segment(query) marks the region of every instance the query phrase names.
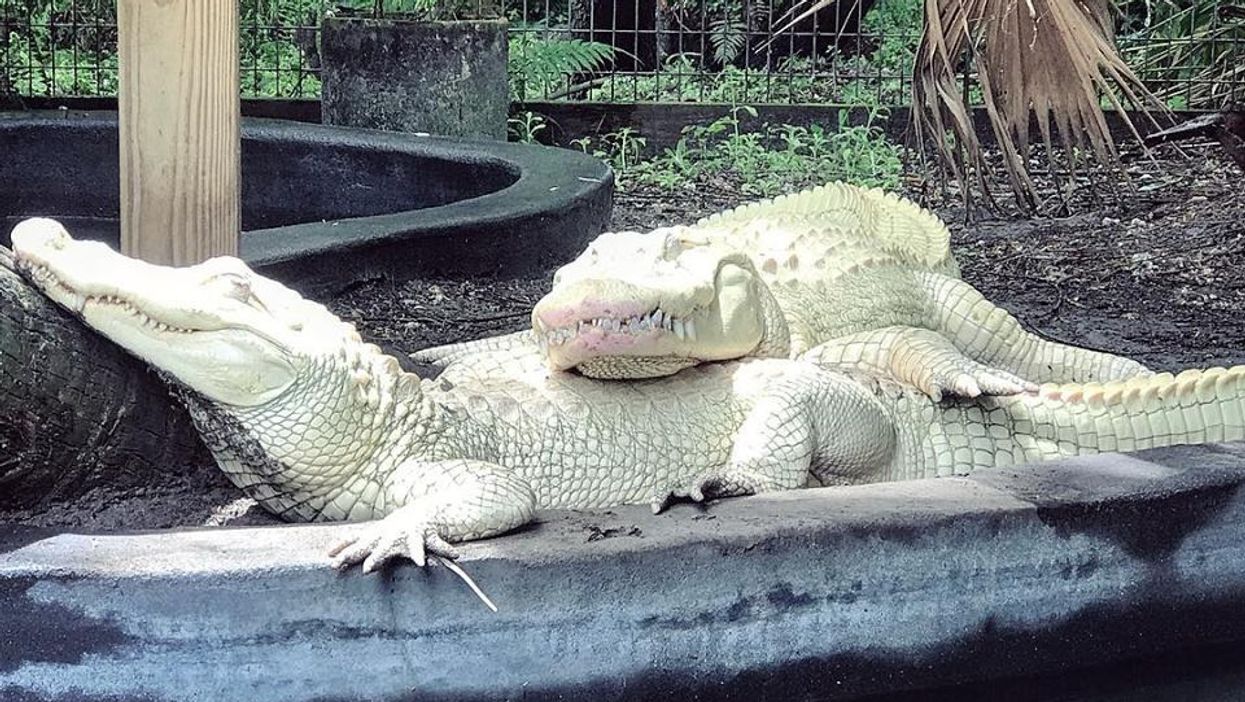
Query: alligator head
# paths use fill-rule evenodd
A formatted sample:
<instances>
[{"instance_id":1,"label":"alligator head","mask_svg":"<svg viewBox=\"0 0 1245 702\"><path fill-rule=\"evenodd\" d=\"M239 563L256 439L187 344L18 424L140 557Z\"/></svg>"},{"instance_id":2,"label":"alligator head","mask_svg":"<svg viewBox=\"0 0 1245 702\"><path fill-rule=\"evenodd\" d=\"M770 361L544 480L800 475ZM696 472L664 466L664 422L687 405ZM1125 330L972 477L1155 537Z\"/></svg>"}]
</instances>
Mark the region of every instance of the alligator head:
<instances>
[{"instance_id":1,"label":"alligator head","mask_svg":"<svg viewBox=\"0 0 1245 702\"><path fill-rule=\"evenodd\" d=\"M586 376L604 378L663 376L702 362L756 355L763 346L775 346L773 355L785 355L786 331L781 312L747 255L714 244L703 228L671 227L647 232L619 232L600 235L579 257L556 272L552 290L534 306L532 317L534 330L544 346L551 367L557 370L576 368Z\"/></svg>"},{"instance_id":2,"label":"alligator head","mask_svg":"<svg viewBox=\"0 0 1245 702\"><path fill-rule=\"evenodd\" d=\"M12 233L15 258L20 269L49 297L82 318L90 327L212 401L229 406L253 406L267 403L287 390L298 376L299 360L314 355L310 346L325 345L326 336L342 337L342 323L282 285L256 275L239 259L222 256L185 269L154 265L119 254L100 242L74 240L56 220L31 218L18 224Z\"/></svg>"},{"instance_id":3,"label":"alligator head","mask_svg":"<svg viewBox=\"0 0 1245 702\"><path fill-rule=\"evenodd\" d=\"M362 507L334 507L334 475L346 480L375 455L380 438L405 418L407 408L419 406L418 378L401 372L396 360L361 340L354 327L280 283L254 273L239 258L223 257L181 268L154 265L119 254L102 243L74 240L59 223L46 218L22 221L11 233L18 268L46 295L75 314L89 326L156 368L174 385L222 467L234 481L278 514L305 519L367 517ZM312 466L320 482L303 488L313 499L294 499L302 466Z\"/></svg>"}]
</instances>

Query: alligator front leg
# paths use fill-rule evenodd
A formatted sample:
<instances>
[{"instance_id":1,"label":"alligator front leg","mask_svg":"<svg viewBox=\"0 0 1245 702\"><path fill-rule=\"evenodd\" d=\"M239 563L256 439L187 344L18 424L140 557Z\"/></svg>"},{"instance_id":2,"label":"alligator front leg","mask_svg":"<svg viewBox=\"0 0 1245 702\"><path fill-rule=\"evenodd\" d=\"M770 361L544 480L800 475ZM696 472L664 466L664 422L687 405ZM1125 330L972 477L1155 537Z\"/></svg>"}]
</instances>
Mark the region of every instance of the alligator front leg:
<instances>
[{"instance_id":1,"label":"alligator front leg","mask_svg":"<svg viewBox=\"0 0 1245 702\"><path fill-rule=\"evenodd\" d=\"M398 507L382 519L369 523L354 537L337 545L329 554L335 567L343 569L362 562L363 572L372 572L392 559L406 557L423 567L427 552L454 559L458 555L449 543L484 538L504 533L531 521L537 501L529 485L502 466L478 460L454 459L439 461L408 461L400 466L385 489L387 501Z\"/></svg>"},{"instance_id":2,"label":"alligator front leg","mask_svg":"<svg viewBox=\"0 0 1245 702\"><path fill-rule=\"evenodd\" d=\"M1004 395L1036 390L1038 386L1006 371L988 367L966 356L940 333L926 329L896 326L853 334L837 338L812 348L799 357L829 370L850 373L862 373L916 387L935 401L941 400L944 394L973 398L983 394Z\"/></svg>"},{"instance_id":3,"label":"alligator front leg","mask_svg":"<svg viewBox=\"0 0 1245 702\"><path fill-rule=\"evenodd\" d=\"M767 385L766 392L748 414L737 433L727 465L693 476L690 480L654 497L650 505L657 514L675 499L686 498L696 501L806 487L811 471L820 481L855 482L885 474L895 448L894 426L889 414L872 394L848 378L809 364L790 366L786 373Z\"/></svg>"},{"instance_id":4,"label":"alligator front leg","mask_svg":"<svg viewBox=\"0 0 1245 702\"><path fill-rule=\"evenodd\" d=\"M960 280L933 273L922 273L920 279L927 295L930 307L928 323L930 328L940 332L969 357L989 367L1002 369L1031 382L1103 382L1123 379L1151 373L1145 366L1128 358L1050 341L1024 330L1013 316L988 300L972 286Z\"/></svg>"}]
</instances>

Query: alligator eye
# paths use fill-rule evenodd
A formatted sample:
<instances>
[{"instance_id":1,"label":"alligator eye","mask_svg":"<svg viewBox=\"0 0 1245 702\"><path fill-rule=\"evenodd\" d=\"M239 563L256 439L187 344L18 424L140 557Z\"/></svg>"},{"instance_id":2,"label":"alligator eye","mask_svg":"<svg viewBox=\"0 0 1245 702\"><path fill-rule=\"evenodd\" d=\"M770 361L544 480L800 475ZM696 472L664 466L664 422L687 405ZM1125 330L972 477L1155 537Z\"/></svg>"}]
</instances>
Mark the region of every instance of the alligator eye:
<instances>
[{"instance_id":1,"label":"alligator eye","mask_svg":"<svg viewBox=\"0 0 1245 702\"><path fill-rule=\"evenodd\" d=\"M683 237L672 233L665 238L662 254L666 260L676 260L686 247Z\"/></svg>"},{"instance_id":2,"label":"alligator eye","mask_svg":"<svg viewBox=\"0 0 1245 702\"><path fill-rule=\"evenodd\" d=\"M227 276L229 288L226 294L230 297L244 303L249 302L253 296L252 288L249 280L238 276Z\"/></svg>"},{"instance_id":3,"label":"alligator eye","mask_svg":"<svg viewBox=\"0 0 1245 702\"><path fill-rule=\"evenodd\" d=\"M697 231L677 230L668 233L665 239L663 249L663 256L668 260L675 259L685 250L708 245L710 243L706 233Z\"/></svg>"},{"instance_id":4,"label":"alligator eye","mask_svg":"<svg viewBox=\"0 0 1245 702\"><path fill-rule=\"evenodd\" d=\"M222 288L222 294L229 298L261 310L265 308L255 295L250 278L236 273L223 273L216 275L213 279L214 283Z\"/></svg>"}]
</instances>

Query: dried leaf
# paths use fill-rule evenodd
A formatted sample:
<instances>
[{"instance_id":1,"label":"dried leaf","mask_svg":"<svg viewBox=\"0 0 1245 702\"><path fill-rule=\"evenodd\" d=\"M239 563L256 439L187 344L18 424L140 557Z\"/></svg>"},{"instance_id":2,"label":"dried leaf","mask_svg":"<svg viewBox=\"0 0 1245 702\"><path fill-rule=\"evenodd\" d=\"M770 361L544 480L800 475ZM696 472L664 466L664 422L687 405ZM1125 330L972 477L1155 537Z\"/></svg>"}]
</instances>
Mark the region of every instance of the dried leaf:
<instances>
[{"instance_id":1,"label":"dried leaf","mask_svg":"<svg viewBox=\"0 0 1245 702\"><path fill-rule=\"evenodd\" d=\"M989 172L966 99L967 79L961 88L962 72L975 68L992 133L1002 152L1004 169L1019 205L1029 211L1037 205L1038 194L1027 168L1031 129L1034 125L1048 155L1062 149L1070 167L1075 169L1077 151L1089 151L1103 164L1118 168L1119 156L1099 100L1104 95L1136 137L1137 131L1125 110L1126 105L1144 111L1151 122L1157 124L1149 110L1168 114L1165 106L1151 94L1119 56L1113 44L1109 8L1105 0L925 0L926 23L914 66L913 105L918 142L935 144L940 161L962 185L966 199L971 191L965 178L974 178L985 197L993 199L986 176ZM944 137L949 131L955 139L950 144Z\"/></svg>"}]
</instances>

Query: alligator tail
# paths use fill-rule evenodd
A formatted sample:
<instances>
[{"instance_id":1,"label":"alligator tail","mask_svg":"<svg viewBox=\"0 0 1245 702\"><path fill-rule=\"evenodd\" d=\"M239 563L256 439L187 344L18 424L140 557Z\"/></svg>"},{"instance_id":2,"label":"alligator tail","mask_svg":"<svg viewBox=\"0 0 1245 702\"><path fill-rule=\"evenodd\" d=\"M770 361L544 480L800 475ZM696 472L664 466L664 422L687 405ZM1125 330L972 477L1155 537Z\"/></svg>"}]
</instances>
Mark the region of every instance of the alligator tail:
<instances>
[{"instance_id":1,"label":"alligator tail","mask_svg":"<svg viewBox=\"0 0 1245 702\"><path fill-rule=\"evenodd\" d=\"M1080 453L1087 449L1099 451L1127 451L1154 447L1245 439L1245 366L1186 371L1176 375L1165 373L1105 383L1043 385L1033 403L1049 411L1049 421L1035 427L1062 441L1074 440Z\"/></svg>"}]
</instances>

